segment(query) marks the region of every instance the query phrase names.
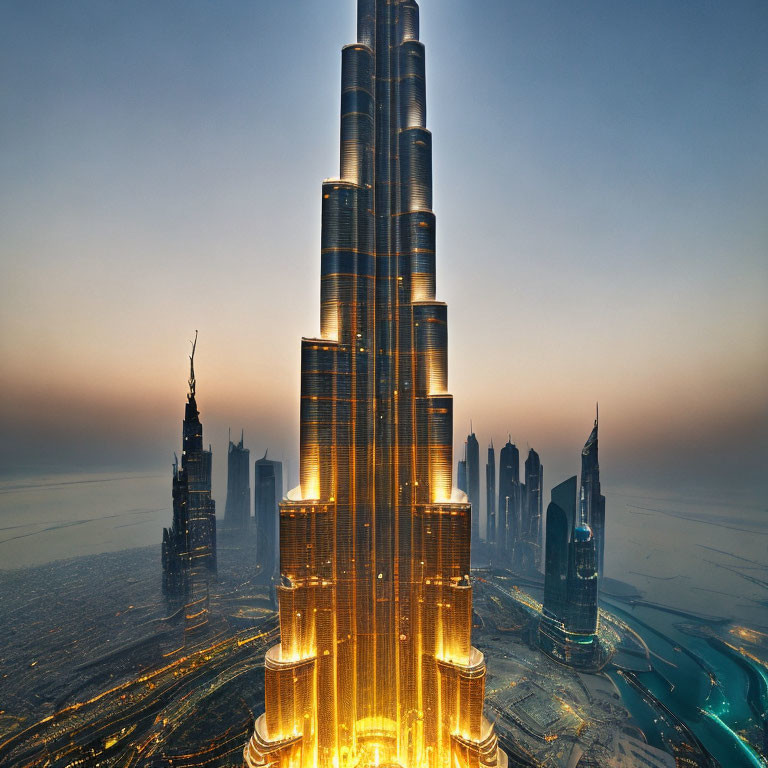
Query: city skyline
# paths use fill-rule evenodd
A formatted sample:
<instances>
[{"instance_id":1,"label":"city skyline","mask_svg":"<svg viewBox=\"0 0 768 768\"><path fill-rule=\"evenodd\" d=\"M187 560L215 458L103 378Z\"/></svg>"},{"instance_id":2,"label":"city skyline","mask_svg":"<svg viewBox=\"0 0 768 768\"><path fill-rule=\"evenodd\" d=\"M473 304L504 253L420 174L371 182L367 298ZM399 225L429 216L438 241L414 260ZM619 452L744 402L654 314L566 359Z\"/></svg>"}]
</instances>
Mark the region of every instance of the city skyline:
<instances>
[{"instance_id":1,"label":"city skyline","mask_svg":"<svg viewBox=\"0 0 768 768\"><path fill-rule=\"evenodd\" d=\"M768 365L764 208L768 199L764 171L765 53L757 44L766 9L742 2L736 14L725 10L589 5L578 14L549 4L533 8L489 2L478 16L452 0L426 1L430 109L443 129L434 147L440 175L435 208L442 217L438 240L445 266L439 292L454 309L450 354L463 362L452 383L457 399L454 444L460 446L471 418L481 441L530 440L556 478L567 473L570 451L596 398L603 405L610 483L726 494L734 486L752 503L763 497ZM310 192L335 161L332 87L339 73L333 42L350 39L349 4L306 8L256 9L234 2L222 16L140 6L142 13L84 2L54 9L44 19L23 3L3 5L3 57L12 57L19 79L0 95L3 123L3 297L1 313L3 472L66 471L83 467L165 466L179 424L172 407L182 393L178 326L201 329L206 432L223 457L228 424L243 423L256 451L268 445L296 469L298 355L279 354L315 317L316 244L320 210ZM192 315L178 305L167 281L178 281L181 257L207 279L210 300ZM271 92L261 77L278 29L287 27L302 41L300 52ZM462 222L489 219L502 205L514 211L469 247ZM257 273L235 285L210 273L209 261ZM261 189L296 195L296 225ZM292 285L299 309L279 306L270 295L270 285ZM223 503L227 463L216 462L213 494ZM467 53L463 75L449 53L459 43ZM294 132L310 119L318 129L293 144ZM284 137L261 114L272 111L287 128ZM480 146L464 141L482 128L493 134ZM546 56L532 49L543 33L548 41ZM493 165L485 145L504 148ZM599 354L600 367L576 365ZM62 439L69 444L66 454L50 448ZM476 192L469 202L461 191L468 182ZM472 111L456 107L468 93ZM468 42L488 38L481 52ZM491 78L479 89L476 72ZM252 152L258 142L274 151ZM535 326L537 344L525 342Z\"/></svg>"},{"instance_id":2,"label":"city skyline","mask_svg":"<svg viewBox=\"0 0 768 768\"><path fill-rule=\"evenodd\" d=\"M10 0L0 6L0 66L12 72L0 88L0 263L8 267L0 288L0 639L3 649L0 764L38 768L56 765L150 768L595 768L768 768L768 517L768 133L768 7L760 0L682 5L660 0L586 0L576 7L559 0L326 0L320 3L163 0Z\"/></svg>"}]
</instances>

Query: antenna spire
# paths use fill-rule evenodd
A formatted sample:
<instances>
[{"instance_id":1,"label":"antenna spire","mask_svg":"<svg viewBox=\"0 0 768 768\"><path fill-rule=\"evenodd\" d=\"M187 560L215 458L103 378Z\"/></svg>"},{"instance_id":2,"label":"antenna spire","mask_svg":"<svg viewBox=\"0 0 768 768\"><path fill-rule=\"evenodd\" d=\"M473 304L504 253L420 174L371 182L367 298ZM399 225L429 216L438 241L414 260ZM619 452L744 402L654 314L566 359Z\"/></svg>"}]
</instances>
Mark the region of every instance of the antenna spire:
<instances>
[{"instance_id":1,"label":"antenna spire","mask_svg":"<svg viewBox=\"0 0 768 768\"><path fill-rule=\"evenodd\" d=\"M195 397L196 383L194 368L194 359L198 334L197 329L195 332L195 338L193 342L191 342L192 346L192 351L190 357L190 377L188 382L190 390L189 395L190 399Z\"/></svg>"}]
</instances>

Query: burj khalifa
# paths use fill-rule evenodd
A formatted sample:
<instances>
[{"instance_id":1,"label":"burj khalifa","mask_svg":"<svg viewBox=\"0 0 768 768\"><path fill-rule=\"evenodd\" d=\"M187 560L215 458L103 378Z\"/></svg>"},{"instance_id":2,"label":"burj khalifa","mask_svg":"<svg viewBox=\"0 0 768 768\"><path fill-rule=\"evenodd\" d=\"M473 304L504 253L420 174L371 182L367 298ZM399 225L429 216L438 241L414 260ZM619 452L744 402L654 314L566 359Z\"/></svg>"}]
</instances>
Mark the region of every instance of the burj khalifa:
<instances>
[{"instance_id":1,"label":"burj khalifa","mask_svg":"<svg viewBox=\"0 0 768 768\"><path fill-rule=\"evenodd\" d=\"M432 135L426 127L425 48L419 40L419 9L415 0L358 0L358 41L342 50L340 178L325 181L322 190L321 292L320 336L301 340L300 483L280 505L280 582L278 588L281 642L266 654L265 706L243 755L247 767L338 768L379 765L433 768L505 766L507 761L483 712L486 673L483 655L471 645L472 597L470 574L471 508L464 493L453 488L453 400L447 389L447 306L436 300L435 216L432 210Z\"/></svg>"}]
</instances>

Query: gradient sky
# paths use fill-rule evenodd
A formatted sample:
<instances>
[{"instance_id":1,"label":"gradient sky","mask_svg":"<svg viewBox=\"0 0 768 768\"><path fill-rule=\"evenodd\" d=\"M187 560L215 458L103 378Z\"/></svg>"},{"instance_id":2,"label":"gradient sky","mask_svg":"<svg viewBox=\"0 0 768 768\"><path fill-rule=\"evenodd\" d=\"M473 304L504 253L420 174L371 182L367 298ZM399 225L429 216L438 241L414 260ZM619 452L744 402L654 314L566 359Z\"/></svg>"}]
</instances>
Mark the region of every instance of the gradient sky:
<instances>
[{"instance_id":1,"label":"gradient sky","mask_svg":"<svg viewBox=\"0 0 768 768\"><path fill-rule=\"evenodd\" d=\"M731 494L766 505L768 447L768 5L765 1L585 0L422 0L422 38L427 46L429 126L435 135L435 208L438 219L438 298L449 302L450 389L455 394L457 450L472 418L483 456L489 437L538 448L549 487L578 468L580 448L590 430L596 399L601 405L601 461L605 488L624 486L694 495ZM216 494L223 505L227 428L244 429L252 451L289 458L291 477L297 474L299 338L319 333L320 182L338 173L340 46L355 40L353 0L130 0L4 0L0 5L0 418L2 474L163 466L180 443L189 340L199 328L198 391L206 438L215 446Z\"/></svg>"}]
</instances>

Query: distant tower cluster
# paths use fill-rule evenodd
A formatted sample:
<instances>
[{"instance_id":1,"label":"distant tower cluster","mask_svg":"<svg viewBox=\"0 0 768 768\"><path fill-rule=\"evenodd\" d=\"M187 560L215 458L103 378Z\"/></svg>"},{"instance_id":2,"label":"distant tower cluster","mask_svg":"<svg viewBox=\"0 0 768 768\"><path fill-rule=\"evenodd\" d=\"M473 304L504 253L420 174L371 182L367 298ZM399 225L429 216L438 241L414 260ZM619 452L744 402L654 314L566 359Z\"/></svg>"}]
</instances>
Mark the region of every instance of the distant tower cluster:
<instances>
[{"instance_id":1,"label":"distant tower cluster","mask_svg":"<svg viewBox=\"0 0 768 768\"><path fill-rule=\"evenodd\" d=\"M495 452L492 443L488 450L488 462L486 466L486 494L487 502L486 525L486 538L490 560L495 566L512 568L526 572L537 572L541 566L543 469L539 456L534 450L530 449L525 464L524 484L520 478L520 452L510 438L500 451L499 460L498 483L495 462Z\"/></svg>"},{"instance_id":2,"label":"distant tower cluster","mask_svg":"<svg viewBox=\"0 0 768 768\"><path fill-rule=\"evenodd\" d=\"M600 495L599 470L597 463L597 435L598 425L597 421L582 454L582 482L577 494L577 477L572 477L553 489L546 521L545 587L543 610L539 628L539 645L547 654L559 661L581 669L592 669L600 664L600 648L598 638L599 614L598 609L599 553L601 545L592 527L593 521L600 525L601 537L604 530L605 499Z\"/></svg>"},{"instance_id":3,"label":"distant tower cluster","mask_svg":"<svg viewBox=\"0 0 768 768\"><path fill-rule=\"evenodd\" d=\"M265 582L270 582L277 576L279 560L278 506L283 497L283 475L281 462L269 460L266 452L264 457L255 462L254 502L255 515L257 559L260 569L260 579Z\"/></svg>"},{"instance_id":4,"label":"distant tower cluster","mask_svg":"<svg viewBox=\"0 0 768 768\"><path fill-rule=\"evenodd\" d=\"M230 440L228 452L228 477L224 524L225 528L232 530L246 531L249 527L250 517L250 486L249 482L250 464L250 451L244 447L244 433L241 433L241 440L236 444Z\"/></svg>"},{"instance_id":5,"label":"distant tower cluster","mask_svg":"<svg viewBox=\"0 0 768 768\"><path fill-rule=\"evenodd\" d=\"M173 502L173 523L171 529L164 529L162 551L164 591L170 596L184 596L187 600L187 630L195 629L207 623L208 576L216 571L216 527L215 504L211 496L212 452L203 448L203 431L196 402L196 384L194 368L194 357L197 339L196 335L190 359L190 376L183 428L183 448L180 466L178 460L174 463L172 492Z\"/></svg>"}]
</instances>

